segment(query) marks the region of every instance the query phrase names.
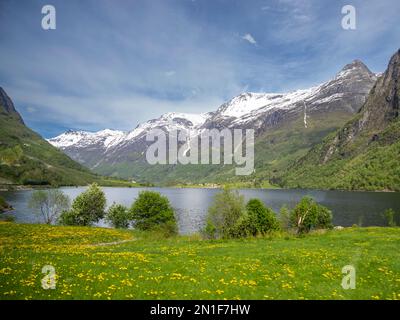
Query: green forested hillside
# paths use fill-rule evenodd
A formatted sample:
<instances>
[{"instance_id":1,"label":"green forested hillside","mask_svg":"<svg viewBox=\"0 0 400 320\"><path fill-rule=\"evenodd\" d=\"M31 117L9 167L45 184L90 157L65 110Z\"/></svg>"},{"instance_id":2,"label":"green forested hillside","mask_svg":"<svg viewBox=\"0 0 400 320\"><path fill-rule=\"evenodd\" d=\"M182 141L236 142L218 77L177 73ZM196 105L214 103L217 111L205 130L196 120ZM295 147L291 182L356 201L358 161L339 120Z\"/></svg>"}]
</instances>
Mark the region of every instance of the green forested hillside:
<instances>
[{"instance_id":1,"label":"green forested hillside","mask_svg":"<svg viewBox=\"0 0 400 320\"><path fill-rule=\"evenodd\" d=\"M400 121L391 126L383 133L383 137L389 140L375 141L371 142L364 150L355 150L354 154L349 154L343 157L338 156L326 163L320 162L320 155L325 151L326 147L334 137L329 137L324 144L320 144L294 166L289 171L284 177L283 184L287 187L332 189L367 190L387 190L400 191L400 167L399 163L400 155ZM345 154L346 150L341 150L341 154ZM393 139L393 143L388 142Z\"/></svg>"},{"instance_id":2,"label":"green forested hillside","mask_svg":"<svg viewBox=\"0 0 400 320\"><path fill-rule=\"evenodd\" d=\"M93 181L95 176L78 164L49 144L38 135L11 116L2 112L0 115L0 184L81 184Z\"/></svg>"},{"instance_id":3,"label":"green forested hillside","mask_svg":"<svg viewBox=\"0 0 400 320\"><path fill-rule=\"evenodd\" d=\"M0 88L0 185L20 184L31 185L83 185L95 181L101 182L102 178L92 173L87 169L82 166L51 145L39 135L27 127L25 125L20 115L15 109L11 100L6 94L2 88Z\"/></svg>"}]
</instances>

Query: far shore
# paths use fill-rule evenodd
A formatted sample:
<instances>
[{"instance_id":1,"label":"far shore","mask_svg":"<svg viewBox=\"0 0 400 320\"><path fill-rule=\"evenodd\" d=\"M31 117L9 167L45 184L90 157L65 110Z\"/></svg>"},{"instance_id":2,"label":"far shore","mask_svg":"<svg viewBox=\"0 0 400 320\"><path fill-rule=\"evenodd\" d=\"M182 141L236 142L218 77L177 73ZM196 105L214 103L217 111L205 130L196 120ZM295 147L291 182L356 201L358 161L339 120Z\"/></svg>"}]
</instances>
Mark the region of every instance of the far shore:
<instances>
[{"instance_id":1,"label":"far shore","mask_svg":"<svg viewBox=\"0 0 400 320\"><path fill-rule=\"evenodd\" d=\"M188 184L166 185L150 185L135 183L137 184L127 185L122 184L120 185L116 185L98 184L102 187L115 188L160 188L191 189L189 188L198 189L221 189L227 187L234 189L238 189L249 190L253 189L257 190L261 189L268 190L299 190L322 191L356 192L391 193L395 193L399 191L386 189L378 190L356 190L340 189L296 188L284 188L277 186L264 186L260 187L236 184L226 184L228 185L210 183L202 184ZM70 187L70 188L85 187L89 185L61 185L57 186L47 185L28 185L8 184L5 185L0 185L0 192L15 191L22 191L40 189L61 188Z\"/></svg>"}]
</instances>

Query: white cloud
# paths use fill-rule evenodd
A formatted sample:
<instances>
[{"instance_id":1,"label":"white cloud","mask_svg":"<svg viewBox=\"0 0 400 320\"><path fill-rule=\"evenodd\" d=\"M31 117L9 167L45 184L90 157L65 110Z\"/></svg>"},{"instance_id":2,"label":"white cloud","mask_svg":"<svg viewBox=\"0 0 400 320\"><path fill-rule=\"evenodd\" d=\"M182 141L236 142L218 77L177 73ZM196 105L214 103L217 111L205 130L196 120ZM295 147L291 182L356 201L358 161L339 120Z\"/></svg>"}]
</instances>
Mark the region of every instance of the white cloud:
<instances>
[{"instance_id":1,"label":"white cloud","mask_svg":"<svg viewBox=\"0 0 400 320\"><path fill-rule=\"evenodd\" d=\"M135 128L137 124L158 117L167 112L171 111L192 113L195 112L206 112L215 110L225 101L217 96L193 96L180 101L171 101L153 98L147 96L135 94L126 94L126 93L115 95L107 93L99 94L94 97L78 97L61 95L49 92L40 92L36 90L30 90L26 87L6 87L6 91L12 97L17 108L24 105L30 104L24 117L27 122L45 121L51 123L56 123L64 127L75 128L80 128L94 131L106 128L125 130L129 131ZM40 119L34 114L41 113Z\"/></svg>"},{"instance_id":2,"label":"white cloud","mask_svg":"<svg viewBox=\"0 0 400 320\"><path fill-rule=\"evenodd\" d=\"M168 7L159 8L155 13L152 7L144 6L136 19L132 19L132 10L123 7L115 9L107 2L99 2L100 6L111 6L103 9L114 23L111 29L103 28L97 20L92 19L85 30L73 39L75 46L65 46L62 29L58 30L60 38L57 43L46 46L46 50L40 45L41 41L30 42L28 46L31 52L29 63L24 63L23 52L15 49L15 45L4 45L0 51L0 60L8 63L0 65L0 79L7 79L0 83L12 98L28 124L37 123L36 128L40 128L41 123L57 126L97 130L105 128L132 130L137 124L159 116L164 113L172 111L183 112L203 112L214 111L227 99L240 93L239 69L240 65L233 53L221 51L219 44L214 40L204 47L205 40L209 40L209 35L205 33L183 13ZM114 45L100 41L95 41L98 30L102 30L111 38ZM33 39L30 28L24 27L20 33L20 38ZM78 22L86 22L85 16L76 18ZM37 112L33 113L25 106L35 108ZM154 37L153 41L149 41L149 36ZM160 21L156 26L154 20Z\"/></svg>"},{"instance_id":3,"label":"white cloud","mask_svg":"<svg viewBox=\"0 0 400 320\"><path fill-rule=\"evenodd\" d=\"M257 43L253 36L250 34L249 33L245 34L243 37L242 35L242 39L246 40L247 41L252 44L256 45Z\"/></svg>"},{"instance_id":4,"label":"white cloud","mask_svg":"<svg viewBox=\"0 0 400 320\"><path fill-rule=\"evenodd\" d=\"M340 5L329 6L316 0L279 0L279 5L262 5L254 7L243 4L234 17L238 19L234 29L244 33L235 33L231 29L204 23L190 15L181 5L171 6L160 0L155 7L143 1L140 6L134 2L122 2L117 7L108 1L95 2L99 12L93 14L85 10L67 10L65 19L77 22L66 29L57 29L57 37L49 42L45 33L30 28L31 10L24 4L24 19L18 19L19 10L9 10L5 13L4 34L15 35L4 38L0 52L0 61L8 61L0 65L0 83L10 95L28 123L32 122L48 124L94 130L106 127L129 130L138 124L168 111L203 112L214 110L224 101L243 91L284 91L308 87L326 80L336 72L338 67L356 58L373 57L365 63L385 63L399 41L400 34L396 30L399 1L366 2L362 0L353 0L360 16L356 32L346 32L341 27ZM249 25L258 27L257 40L248 31L253 32ZM248 50L242 41L255 46L260 50ZM30 50L30 60L26 60L25 47ZM95 18L100 13L107 21ZM27 106L37 109L32 114ZM274 48L282 49L277 55ZM376 71L384 69L380 64Z\"/></svg>"},{"instance_id":5,"label":"white cloud","mask_svg":"<svg viewBox=\"0 0 400 320\"><path fill-rule=\"evenodd\" d=\"M165 76L170 77L175 75L177 73L173 70L169 70L171 71L167 71L163 74L165 74Z\"/></svg>"}]
</instances>

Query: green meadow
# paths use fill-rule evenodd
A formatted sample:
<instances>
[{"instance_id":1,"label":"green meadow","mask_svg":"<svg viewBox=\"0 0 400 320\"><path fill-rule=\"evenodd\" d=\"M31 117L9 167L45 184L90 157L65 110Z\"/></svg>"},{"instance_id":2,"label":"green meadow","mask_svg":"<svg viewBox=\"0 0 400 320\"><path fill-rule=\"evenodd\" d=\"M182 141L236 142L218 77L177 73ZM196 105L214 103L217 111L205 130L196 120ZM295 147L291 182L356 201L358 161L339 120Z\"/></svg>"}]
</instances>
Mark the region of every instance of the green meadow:
<instances>
[{"instance_id":1,"label":"green meadow","mask_svg":"<svg viewBox=\"0 0 400 320\"><path fill-rule=\"evenodd\" d=\"M267 237L236 240L203 240L197 236L180 236L164 239L154 234L124 230L87 227L68 227L0 222L0 299L400 299L400 228L350 228L314 233L301 237L280 233ZM356 273L356 289L342 289L342 268L347 265L355 266ZM56 289L42 289L41 281L45 275L41 270L46 264L55 267Z\"/></svg>"}]
</instances>

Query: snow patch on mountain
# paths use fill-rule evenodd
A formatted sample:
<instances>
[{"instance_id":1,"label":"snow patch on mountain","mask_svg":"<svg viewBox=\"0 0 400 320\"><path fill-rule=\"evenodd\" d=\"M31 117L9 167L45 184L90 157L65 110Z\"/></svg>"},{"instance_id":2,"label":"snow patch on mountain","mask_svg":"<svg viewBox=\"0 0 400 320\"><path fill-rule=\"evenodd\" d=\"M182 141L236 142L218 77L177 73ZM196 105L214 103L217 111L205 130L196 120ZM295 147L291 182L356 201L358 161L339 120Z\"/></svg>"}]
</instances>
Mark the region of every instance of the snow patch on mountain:
<instances>
[{"instance_id":1,"label":"snow patch on mountain","mask_svg":"<svg viewBox=\"0 0 400 320\"><path fill-rule=\"evenodd\" d=\"M157 128L162 128L168 131L177 130L183 130L188 129L194 130L198 128L204 124L209 117L208 113L197 114L187 113L172 112L164 114L159 118L153 119L138 125L135 129L127 133L125 140L131 140L138 137L152 129Z\"/></svg>"},{"instance_id":2,"label":"snow patch on mountain","mask_svg":"<svg viewBox=\"0 0 400 320\"><path fill-rule=\"evenodd\" d=\"M221 106L220 111L220 115L227 117L233 117L237 118L242 116L255 110L262 108L281 96L280 94L268 93L259 93L247 92L235 97L225 104Z\"/></svg>"},{"instance_id":3,"label":"snow patch on mountain","mask_svg":"<svg viewBox=\"0 0 400 320\"><path fill-rule=\"evenodd\" d=\"M209 118L209 114L197 114L185 113L171 112L163 115L159 118L150 120L138 125L134 130L127 132L107 129L96 132L78 131L69 130L66 132L54 138L48 139L48 142L57 148L64 149L72 146L78 148L84 148L90 146L96 146L108 149L127 142L131 142L151 130L156 128L163 129L167 131L178 130L197 130Z\"/></svg>"},{"instance_id":4,"label":"snow patch on mountain","mask_svg":"<svg viewBox=\"0 0 400 320\"><path fill-rule=\"evenodd\" d=\"M294 108L306 101L314 97L320 91L320 86L302 90L298 90L287 93L250 93L250 92L242 94L220 107L219 112L222 117L230 117L237 118L232 122L236 124L247 122L254 118L258 117L259 115L268 113L278 109L283 110L289 110Z\"/></svg>"},{"instance_id":5,"label":"snow patch on mountain","mask_svg":"<svg viewBox=\"0 0 400 320\"><path fill-rule=\"evenodd\" d=\"M108 129L107 129L96 132L78 131L69 130L62 134L56 137L46 140L54 146L61 149L66 148L72 146L84 147L89 145L100 144L107 148L111 146L120 143L121 138L126 134L122 131Z\"/></svg>"}]
</instances>

